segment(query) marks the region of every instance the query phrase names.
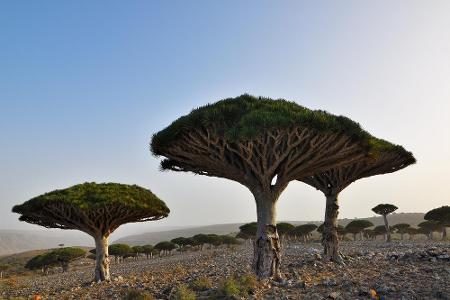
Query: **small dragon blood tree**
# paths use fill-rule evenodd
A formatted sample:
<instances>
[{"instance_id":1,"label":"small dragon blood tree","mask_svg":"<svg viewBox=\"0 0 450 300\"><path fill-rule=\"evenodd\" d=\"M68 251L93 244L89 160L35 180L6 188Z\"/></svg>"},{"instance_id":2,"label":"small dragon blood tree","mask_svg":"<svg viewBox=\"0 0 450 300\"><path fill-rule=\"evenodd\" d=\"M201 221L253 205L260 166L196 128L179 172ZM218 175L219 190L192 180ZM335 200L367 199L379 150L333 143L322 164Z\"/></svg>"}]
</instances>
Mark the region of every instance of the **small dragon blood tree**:
<instances>
[{"instance_id":1,"label":"small dragon blood tree","mask_svg":"<svg viewBox=\"0 0 450 300\"><path fill-rule=\"evenodd\" d=\"M394 145L388 142L373 138L374 146L369 157L365 160L335 167L324 172L319 172L311 176L302 178L301 181L319 190L325 195L326 201L325 217L324 226L322 234L322 244L324 248L324 259L338 263L343 263L342 259L340 255L337 227L338 211L339 207L338 202L338 197L341 192L352 183L359 179L377 175L395 172L406 167L411 164L415 163L415 159L412 154L400 146Z\"/></svg>"},{"instance_id":2,"label":"small dragon blood tree","mask_svg":"<svg viewBox=\"0 0 450 300\"><path fill-rule=\"evenodd\" d=\"M290 181L308 177L324 171L365 160L373 146L374 138L353 121L343 116L336 116L323 111L314 111L288 101L242 95L238 97L227 99L195 109L190 113L174 121L171 125L154 135L151 142L151 150L154 155L166 157L161 161L161 169L186 172L229 179L240 183L248 188L253 195L256 203L258 226L254 244L253 270L259 278L281 279L280 267L280 244L276 226L276 203L279 197Z\"/></svg>"},{"instance_id":3,"label":"small dragon blood tree","mask_svg":"<svg viewBox=\"0 0 450 300\"><path fill-rule=\"evenodd\" d=\"M49 228L74 229L82 231L90 235L95 239L96 251L95 281L110 281L108 250L108 236L123 224L133 222L142 222L162 219L168 216L169 210L165 203L148 190L138 186L113 183L84 183L67 188L50 192L39 196L13 207L12 211L21 215L19 220Z\"/></svg>"},{"instance_id":4,"label":"small dragon blood tree","mask_svg":"<svg viewBox=\"0 0 450 300\"><path fill-rule=\"evenodd\" d=\"M386 242L391 242L391 229L388 224L387 215L392 213L399 208L394 205L390 204L380 204L371 209L375 213L383 216L384 223L386 231Z\"/></svg>"},{"instance_id":5,"label":"small dragon blood tree","mask_svg":"<svg viewBox=\"0 0 450 300\"><path fill-rule=\"evenodd\" d=\"M436 208L431 210L425 214L424 218L425 220L438 222L441 225L442 229L442 238L443 240L447 239L446 228L446 227L450 227L450 206L441 206L443 207Z\"/></svg>"}]
</instances>

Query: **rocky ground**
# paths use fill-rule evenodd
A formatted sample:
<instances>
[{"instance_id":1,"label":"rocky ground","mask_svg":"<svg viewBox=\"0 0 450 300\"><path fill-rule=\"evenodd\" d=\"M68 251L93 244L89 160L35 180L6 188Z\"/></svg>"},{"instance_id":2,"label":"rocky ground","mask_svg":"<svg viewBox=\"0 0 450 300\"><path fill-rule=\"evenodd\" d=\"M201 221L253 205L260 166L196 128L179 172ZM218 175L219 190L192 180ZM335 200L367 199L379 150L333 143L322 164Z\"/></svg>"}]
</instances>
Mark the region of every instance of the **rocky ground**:
<instances>
[{"instance_id":1,"label":"rocky ground","mask_svg":"<svg viewBox=\"0 0 450 300\"><path fill-rule=\"evenodd\" d=\"M252 287L248 296L239 296L244 299L450 299L450 243L426 242L403 243L397 242L389 245L375 242L346 242L341 244L346 264L342 266L322 262L320 257L321 249L320 244L290 244L284 251L282 261L282 270L286 279L285 283L261 282ZM157 299L173 299L180 285L184 284L189 287L200 278L211 278L211 284L203 290L195 292L198 299L217 299L221 295L219 291L225 286L224 278L249 274L252 254L251 246L246 245L233 250L223 249L189 253L154 259L142 259L112 265L111 270L113 281L109 283L90 283L92 276L92 266L85 266L69 272L43 276L22 277L4 280L1 286L0 298L24 297L26 299L33 295L39 294L44 299L123 299L131 291L145 292ZM240 299L238 296L230 299Z\"/></svg>"}]
</instances>

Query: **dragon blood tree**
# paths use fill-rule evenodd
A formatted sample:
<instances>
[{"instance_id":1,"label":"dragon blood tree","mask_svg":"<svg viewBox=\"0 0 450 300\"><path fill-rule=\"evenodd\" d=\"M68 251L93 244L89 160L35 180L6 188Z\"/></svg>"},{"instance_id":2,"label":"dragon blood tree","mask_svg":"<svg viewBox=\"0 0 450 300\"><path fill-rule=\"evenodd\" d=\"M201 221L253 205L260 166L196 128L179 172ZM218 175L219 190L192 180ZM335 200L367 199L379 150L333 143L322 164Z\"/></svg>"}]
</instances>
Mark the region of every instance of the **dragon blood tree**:
<instances>
[{"instance_id":1,"label":"dragon blood tree","mask_svg":"<svg viewBox=\"0 0 450 300\"><path fill-rule=\"evenodd\" d=\"M324 249L324 259L342 264L342 260L339 250L339 242L337 228L338 208L339 210L338 197L341 192L352 183L360 179L377 175L395 172L406 167L411 164L415 163L415 159L412 154L400 146L394 145L386 141L373 138L373 146L369 157L363 161L357 161L353 163L332 168L324 172L319 172L313 175L302 178L301 181L319 190L325 195L326 201L324 228L322 234L322 242Z\"/></svg>"},{"instance_id":2,"label":"dragon blood tree","mask_svg":"<svg viewBox=\"0 0 450 300\"><path fill-rule=\"evenodd\" d=\"M359 125L346 117L333 115L323 111L312 111L293 102L244 95L227 99L195 109L191 113L176 120L168 127L154 135L150 145L153 155L166 157L161 161L161 170L188 171L202 175L226 178L240 183L248 188L253 195L256 203L258 228L254 245L253 269L258 277L280 279L280 245L276 225L276 203L279 197L290 181L314 175L324 171L364 160L373 146L373 137L362 129Z\"/></svg>"},{"instance_id":3,"label":"dragon blood tree","mask_svg":"<svg viewBox=\"0 0 450 300\"><path fill-rule=\"evenodd\" d=\"M108 236L123 224L133 222L142 222L162 219L168 216L169 210L165 203L148 190L138 186L113 183L84 183L67 188L50 192L36 197L20 205L13 206L12 211L21 215L19 220L49 228L74 229L82 231L90 235L95 239L96 251L95 281L110 281L108 250Z\"/></svg>"},{"instance_id":4,"label":"dragon blood tree","mask_svg":"<svg viewBox=\"0 0 450 300\"><path fill-rule=\"evenodd\" d=\"M436 208L431 210L425 214L424 219L428 221L433 221L437 222L441 225L442 231L442 238L443 240L447 239L446 228L446 227L450 227L450 206L441 206L443 207Z\"/></svg>"},{"instance_id":5,"label":"dragon blood tree","mask_svg":"<svg viewBox=\"0 0 450 300\"><path fill-rule=\"evenodd\" d=\"M394 205L390 204L380 204L371 209L371 210L377 214L384 216L383 217L384 223L386 231L386 242L390 242L391 240L391 230L388 223L387 216L387 215L392 213L393 212L399 208Z\"/></svg>"}]
</instances>

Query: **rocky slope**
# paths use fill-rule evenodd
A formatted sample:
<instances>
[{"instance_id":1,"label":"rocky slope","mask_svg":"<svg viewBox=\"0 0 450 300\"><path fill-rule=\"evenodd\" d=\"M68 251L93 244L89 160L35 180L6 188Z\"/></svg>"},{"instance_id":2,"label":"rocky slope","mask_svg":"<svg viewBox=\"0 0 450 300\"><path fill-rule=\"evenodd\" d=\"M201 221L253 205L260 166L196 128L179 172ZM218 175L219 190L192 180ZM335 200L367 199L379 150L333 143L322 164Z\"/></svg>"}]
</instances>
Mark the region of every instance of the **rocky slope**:
<instances>
[{"instance_id":1,"label":"rocky slope","mask_svg":"<svg viewBox=\"0 0 450 300\"><path fill-rule=\"evenodd\" d=\"M282 283L268 282L259 282L244 299L428 299L450 299L450 244L437 242L394 243L389 245L373 242L345 242L342 246L346 266L337 266L331 263L323 263L320 256L321 248L319 244L291 244L283 251L282 270L286 280ZM89 283L92 276L92 266L79 265L76 270L63 274L17 278L12 282L3 280L2 297L15 296L28 297L35 294L41 295L46 299L121 299L132 290L148 293L157 299L171 299L182 283L190 287L196 279L207 277L211 279L211 285L203 291L196 291L197 299L216 299L224 278L250 272L252 249L248 244L233 250L223 249L189 253L154 259L142 259L112 265L112 283ZM240 299L238 296L230 299Z\"/></svg>"}]
</instances>

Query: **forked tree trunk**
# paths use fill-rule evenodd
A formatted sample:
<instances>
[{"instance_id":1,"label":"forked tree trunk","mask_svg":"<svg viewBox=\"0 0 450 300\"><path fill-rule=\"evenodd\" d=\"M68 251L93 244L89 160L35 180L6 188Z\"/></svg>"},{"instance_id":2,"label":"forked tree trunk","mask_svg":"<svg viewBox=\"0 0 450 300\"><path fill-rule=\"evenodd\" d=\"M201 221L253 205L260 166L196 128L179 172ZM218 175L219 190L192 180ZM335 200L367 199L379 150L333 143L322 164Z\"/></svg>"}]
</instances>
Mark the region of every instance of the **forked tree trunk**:
<instances>
[{"instance_id":1,"label":"forked tree trunk","mask_svg":"<svg viewBox=\"0 0 450 300\"><path fill-rule=\"evenodd\" d=\"M100 236L95 238L96 252L96 258L95 275L94 279L96 282L105 281L110 281L109 263L108 246L108 237L104 236Z\"/></svg>"},{"instance_id":2,"label":"forked tree trunk","mask_svg":"<svg viewBox=\"0 0 450 300\"><path fill-rule=\"evenodd\" d=\"M338 204L338 195L326 195L326 206L325 215L324 226L322 234L322 244L324 248L324 259L328 261L332 261L338 263L343 263L342 259L339 253L339 238L337 230L337 222L339 205Z\"/></svg>"},{"instance_id":3,"label":"forked tree trunk","mask_svg":"<svg viewBox=\"0 0 450 300\"><path fill-rule=\"evenodd\" d=\"M280 242L276 227L276 214L275 201L267 197L255 197L257 208L257 221L258 225L256 238L254 245L253 269L258 278L271 278L275 280L281 280L280 265L280 257L281 255Z\"/></svg>"},{"instance_id":4,"label":"forked tree trunk","mask_svg":"<svg viewBox=\"0 0 450 300\"><path fill-rule=\"evenodd\" d=\"M391 236L388 223L387 219L387 215L384 214L383 216L384 222L386 233L386 242L391 242Z\"/></svg>"}]
</instances>

